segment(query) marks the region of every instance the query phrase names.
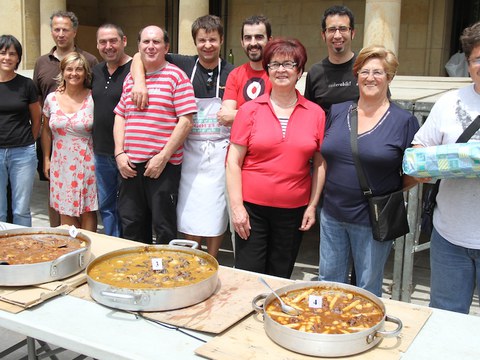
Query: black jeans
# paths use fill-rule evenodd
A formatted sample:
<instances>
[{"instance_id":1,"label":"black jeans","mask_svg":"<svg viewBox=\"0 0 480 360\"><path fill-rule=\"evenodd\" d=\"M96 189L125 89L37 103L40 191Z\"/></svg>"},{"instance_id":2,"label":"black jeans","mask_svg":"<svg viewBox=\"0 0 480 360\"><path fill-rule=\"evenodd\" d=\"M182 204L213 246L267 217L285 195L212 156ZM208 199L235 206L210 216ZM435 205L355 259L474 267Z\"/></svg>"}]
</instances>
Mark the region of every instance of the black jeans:
<instances>
[{"instance_id":1,"label":"black jeans","mask_svg":"<svg viewBox=\"0 0 480 360\"><path fill-rule=\"evenodd\" d=\"M243 240L235 233L235 267L241 269L287 278L291 276L298 253L303 235L303 232L299 230L306 206L288 209L264 206L243 202L249 216L251 228L249 239Z\"/></svg>"},{"instance_id":2,"label":"black jeans","mask_svg":"<svg viewBox=\"0 0 480 360\"><path fill-rule=\"evenodd\" d=\"M145 167L146 163L136 163L137 177L126 179L122 178L119 189L118 210L121 219L122 229L122 233L124 238L149 244L152 244L152 227L155 238L155 243L166 244L171 240L176 238L177 232L176 208L181 169L181 165L173 165L168 163L158 179L154 179L144 176Z\"/></svg>"}]
</instances>

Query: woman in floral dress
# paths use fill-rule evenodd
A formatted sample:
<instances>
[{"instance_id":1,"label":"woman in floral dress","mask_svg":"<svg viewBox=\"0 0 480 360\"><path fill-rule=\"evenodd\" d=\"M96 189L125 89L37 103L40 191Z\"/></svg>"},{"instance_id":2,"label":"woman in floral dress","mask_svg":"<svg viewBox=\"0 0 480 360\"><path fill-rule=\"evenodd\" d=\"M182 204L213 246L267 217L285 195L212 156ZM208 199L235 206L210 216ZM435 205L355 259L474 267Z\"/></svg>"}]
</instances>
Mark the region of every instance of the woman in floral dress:
<instances>
[{"instance_id":1,"label":"woman in floral dress","mask_svg":"<svg viewBox=\"0 0 480 360\"><path fill-rule=\"evenodd\" d=\"M88 86L91 79L91 71L85 58L77 52L72 52L60 61L60 73L57 79L59 86L57 90L47 96L44 105L43 112L49 125L42 136L42 147L44 154L44 172L46 177L50 179L50 205L61 214L61 224L67 224L95 232L97 228L97 218L96 211L98 207L92 139L93 111L93 100Z\"/></svg>"}]
</instances>

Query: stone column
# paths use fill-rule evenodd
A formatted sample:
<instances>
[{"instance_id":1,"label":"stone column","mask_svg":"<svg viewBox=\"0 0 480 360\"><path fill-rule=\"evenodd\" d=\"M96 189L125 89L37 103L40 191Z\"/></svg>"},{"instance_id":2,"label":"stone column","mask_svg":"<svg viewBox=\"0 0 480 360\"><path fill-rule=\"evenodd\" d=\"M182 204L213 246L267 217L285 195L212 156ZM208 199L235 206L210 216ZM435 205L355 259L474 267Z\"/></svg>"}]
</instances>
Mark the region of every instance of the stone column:
<instances>
[{"instance_id":1,"label":"stone column","mask_svg":"<svg viewBox=\"0 0 480 360\"><path fill-rule=\"evenodd\" d=\"M191 32L191 25L195 19L201 16L209 14L209 0L179 0L179 20L178 49L178 53L188 55L195 55L197 52L192 39Z\"/></svg>"},{"instance_id":2,"label":"stone column","mask_svg":"<svg viewBox=\"0 0 480 360\"><path fill-rule=\"evenodd\" d=\"M40 50L42 55L48 53L55 44L53 40L51 35L50 22L50 17L53 12L60 10L66 10L66 0L38 0L41 1L40 14L40 35L41 43Z\"/></svg>"},{"instance_id":3,"label":"stone column","mask_svg":"<svg viewBox=\"0 0 480 360\"><path fill-rule=\"evenodd\" d=\"M377 45L383 45L388 49L393 51L398 56L400 24L401 0L366 0L365 17L364 46L379 44Z\"/></svg>"},{"instance_id":4,"label":"stone column","mask_svg":"<svg viewBox=\"0 0 480 360\"><path fill-rule=\"evenodd\" d=\"M23 42L24 54L21 65L21 69L33 69L36 60L40 55L40 36L39 32L40 22L40 5L39 0L26 0L24 3L24 21Z\"/></svg>"}]
</instances>

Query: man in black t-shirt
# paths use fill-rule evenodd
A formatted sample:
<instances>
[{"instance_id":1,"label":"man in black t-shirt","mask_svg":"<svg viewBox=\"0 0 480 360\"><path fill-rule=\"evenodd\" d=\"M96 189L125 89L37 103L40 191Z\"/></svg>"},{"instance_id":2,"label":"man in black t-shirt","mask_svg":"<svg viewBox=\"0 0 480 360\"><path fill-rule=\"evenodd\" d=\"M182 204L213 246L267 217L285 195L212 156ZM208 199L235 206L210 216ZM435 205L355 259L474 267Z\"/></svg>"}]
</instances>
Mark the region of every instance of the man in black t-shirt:
<instances>
[{"instance_id":1,"label":"man in black t-shirt","mask_svg":"<svg viewBox=\"0 0 480 360\"><path fill-rule=\"evenodd\" d=\"M104 61L93 68L92 83L92 96L94 100L93 144L94 150L99 206L99 210L106 235L121 237L121 225L117 209L117 194L120 181L116 161L114 155L114 143L113 134L114 114L113 110L119 101L122 93L123 82L130 70L131 57L124 53L124 49L127 43L127 39L120 27L112 24L103 24L97 31L97 48Z\"/></svg>"},{"instance_id":2,"label":"man in black t-shirt","mask_svg":"<svg viewBox=\"0 0 480 360\"><path fill-rule=\"evenodd\" d=\"M331 105L359 98L359 93L357 79L353 72L353 67L356 57L355 53L351 50L351 43L355 36L354 21L354 16L351 10L345 6L339 5L335 5L325 10L322 20L322 37L327 46L328 56L318 63L314 64L307 74L304 96L308 99L316 103L321 106L327 115L330 109ZM354 266L352 264L351 284L355 285L356 283ZM318 215L320 215L321 207L321 203L317 209ZM328 115L327 117L327 127L329 126Z\"/></svg>"},{"instance_id":3,"label":"man in black t-shirt","mask_svg":"<svg viewBox=\"0 0 480 360\"><path fill-rule=\"evenodd\" d=\"M322 20L322 36L327 46L328 56L320 62L313 65L307 75L305 90L305 97L321 106L327 114L332 104L338 103L358 98L358 89L357 80L352 71L353 66L356 56L351 49L351 44L355 34L353 13L346 6L334 6L327 9L324 13Z\"/></svg>"}]
</instances>

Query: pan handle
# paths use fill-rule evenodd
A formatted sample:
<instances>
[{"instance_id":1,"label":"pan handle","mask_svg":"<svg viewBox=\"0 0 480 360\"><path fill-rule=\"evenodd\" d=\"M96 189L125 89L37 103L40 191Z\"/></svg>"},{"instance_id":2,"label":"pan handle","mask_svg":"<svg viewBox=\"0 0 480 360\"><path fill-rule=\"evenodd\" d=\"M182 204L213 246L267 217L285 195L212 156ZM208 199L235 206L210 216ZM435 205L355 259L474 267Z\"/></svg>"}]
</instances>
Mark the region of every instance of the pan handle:
<instances>
[{"instance_id":1,"label":"pan handle","mask_svg":"<svg viewBox=\"0 0 480 360\"><path fill-rule=\"evenodd\" d=\"M373 334L370 334L367 338L367 343L371 343L375 338L379 336L384 338L395 337L399 335L403 327L403 325L402 321L398 318L393 316L387 315L386 316L385 321L387 321L392 322L397 324L397 328L393 330L389 331L377 331Z\"/></svg>"},{"instance_id":2,"label":"pan handle","mask_svg":"<svg viewBox=\"0 0 480 360\"><path fill-rule=\"evenodd\" d=\"M189 247L193 249L197 249L198 247L198 243L195 241L188 240L184 239L174 239L169 242L169 245L176 246L184 246Z\"/></svg>"},{"instance_id":3,"label":"pan handle","mask_svg":"<svg viewBox=\"0 0 480 360\"><path fill-rule=\"evenodd\" d=\"M77 254L78 256L78 266L83 269L85 266L85 260L86 262L85 256L88 250L89 250L88 247L83 247L73 251L62 255L53 261L50 267L50 274L52 277L56 277L58 272L58 266L63 262L67 261L72 258L77 258Z\"/></svg>"},{"instance_id":4,"label":"pan handle","mask_svg":"<svg viewBox=\"0 0 480 360\"><path fill-rule=\"evenodd\" d=\"M52 262L52 266L56 266L64 261L69 258L72 257L79 255L79 266L83 267L84 263L84 256L87 251L88 251L88 247L83 247L76 250L62 255L56 259Z\"/></svg>"},{"instance_id":5,"label":"pan handle","mask_svg":"<svg viewBox=\"0 0 480 360\"><path fill-rule=\"evenodd\" d=\"M255 311L260 314L263 314L264 310L264 304L265 300L269 294L265 293L258 295L252 300L252 306ZM260 304L257 304L262 300L264 301Z\"/></svg>"},{"instance_id":6,"label":"pan handle","mask_svg":"<svg viewBox=\"0 0 480 360\"><path fill-rule=\"evenodd\" d=\"M143 305L148 303L149 301L149 296L144 294L133 294L119 293L108 291L101 291L100 294L104 297L111 301L131 304L138 305Z\"/></svg>"}]
</instances>

